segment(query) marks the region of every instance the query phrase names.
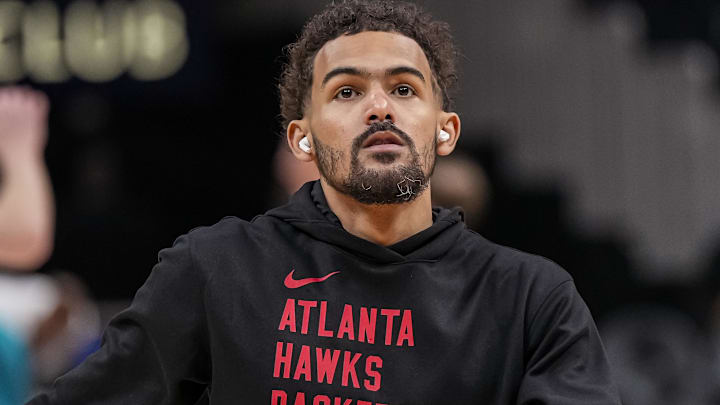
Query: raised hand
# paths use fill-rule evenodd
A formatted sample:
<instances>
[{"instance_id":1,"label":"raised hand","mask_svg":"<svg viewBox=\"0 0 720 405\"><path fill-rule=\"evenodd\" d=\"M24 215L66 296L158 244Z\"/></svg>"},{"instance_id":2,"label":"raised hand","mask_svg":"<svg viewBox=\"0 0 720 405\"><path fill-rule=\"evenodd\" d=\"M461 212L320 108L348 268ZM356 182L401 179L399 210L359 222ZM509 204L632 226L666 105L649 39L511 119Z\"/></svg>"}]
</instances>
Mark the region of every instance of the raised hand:
<instances>
[{"instance_id":1,"label":"raised hand","mask_svg":"<svg viewBox=\"0 0 720 405\"><path fill-rule=\"evenodd\" d=\"M26 87L5 87L0 89L0 171L2 175L0 182L0 269L19 270L32 270L39 267L48 259L53 246L54 208L52 190L44 160L43 154L47 140L47 115L50 103L44 94Z\"/></svg>"},{"instance_id":2,"label":"raised hand","mask_svg":"<svg viewBox=\"0 0 720 405\"><path fill-rule=\"evenodd\" d=\"M25 87L0 87L0 159L4 160L9 159L35 157L43 153L47 139L47 116L49 108L49 102L44 93Z\"/></svg>"}]
</instances>

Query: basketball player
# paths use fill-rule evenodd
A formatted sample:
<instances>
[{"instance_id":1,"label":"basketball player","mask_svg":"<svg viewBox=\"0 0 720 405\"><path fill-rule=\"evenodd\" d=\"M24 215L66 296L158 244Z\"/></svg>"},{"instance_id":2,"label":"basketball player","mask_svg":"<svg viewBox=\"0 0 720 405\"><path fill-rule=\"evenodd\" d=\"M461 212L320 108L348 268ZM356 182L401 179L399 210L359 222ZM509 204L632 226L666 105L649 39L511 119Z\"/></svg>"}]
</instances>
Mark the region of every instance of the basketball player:
<instances>
[{"instance_id":1,"label":"basketball player","mask_svg":"<svg viewBox=\"0 0 720 405\"><path fill-rule=\"evenodd\" d=\"M455 54L447 24L437 22L412 4L353 0L331 4L307 23L298 41L289 47L289 60L280 80L281 108L289 146L297 159L316 163L321 179L304 185L287 204L247 222L229 216L213 226L193 230L160 253L159 262L129 308L115 317L107 328L102 348L83 364L57 380L51 392L33 399L30 404L194 404L200 398L212 404L331 405L620 404L592 317L568 274L550 261L493 244L466 228L458 211L430 207L430 178L437 157L451 154L461 133L460 118L451 109L450 92L455 81Z\"/></svg>"}]
</instances>

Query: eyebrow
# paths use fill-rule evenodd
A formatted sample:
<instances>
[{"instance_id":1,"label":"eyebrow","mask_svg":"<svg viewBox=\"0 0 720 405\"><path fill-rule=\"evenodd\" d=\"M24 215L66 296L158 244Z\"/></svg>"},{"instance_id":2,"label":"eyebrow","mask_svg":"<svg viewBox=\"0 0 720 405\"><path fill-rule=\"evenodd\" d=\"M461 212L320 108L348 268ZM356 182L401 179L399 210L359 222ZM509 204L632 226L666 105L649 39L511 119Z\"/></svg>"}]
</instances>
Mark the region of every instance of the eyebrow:
<instances>
[{"instance_id":1,"label":"eyebrow","mask_svg":"<svg viewBox=\"0 0 720 405\"><path fill-rule=\"evenodd\" d=\"M349 75L367 77L371 76L371 73L365 69L360 69L353 67L338 67L327 73L323 79L321 86L322 90L328 81L334 77L340 75ZM424 75L417 69L407 66L397 66L399 67L388 68L385 73L385 77L398 75L407 73L416 76L425 83Z\"/></svg>"}]
</instances>

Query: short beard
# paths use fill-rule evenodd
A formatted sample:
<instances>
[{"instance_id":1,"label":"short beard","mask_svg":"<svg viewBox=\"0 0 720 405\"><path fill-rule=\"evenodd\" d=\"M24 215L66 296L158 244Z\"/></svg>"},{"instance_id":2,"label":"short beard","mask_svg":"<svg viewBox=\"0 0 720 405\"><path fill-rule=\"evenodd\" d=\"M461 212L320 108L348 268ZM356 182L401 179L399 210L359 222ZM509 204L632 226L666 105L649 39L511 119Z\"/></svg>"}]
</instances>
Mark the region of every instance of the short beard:
<instances>
[{"instance_id":1,"label":"short beard","mask_svg":"<svg viewBox=\"0 0 720 405\"><path fill-rule=\"evenodd\" d=\"M320 172L330 186L364 204L373 205L398 204L411 202L426 190L435 165L435 157L434 153L436 141L432 142L432 148L424 151L425 162L431 161L429 175L425 175L414 143L410 137L398 128L391 122L386 121L372 124L365 132L354 139L351 152L350 173L346 179L340 179L336 177L339 165L345 160L345 154L324 144L315 137L314 142L318 162L317 166ZM385 169L368 169L362 166L358 157L363 142L370 136L379 131L391 131L399 136L405 143L409 149L411 158L408 163ZM391 164L398 158L398 154L390 152L373 154L373 158L382 164Z\"/></svg>"}]
</instances>

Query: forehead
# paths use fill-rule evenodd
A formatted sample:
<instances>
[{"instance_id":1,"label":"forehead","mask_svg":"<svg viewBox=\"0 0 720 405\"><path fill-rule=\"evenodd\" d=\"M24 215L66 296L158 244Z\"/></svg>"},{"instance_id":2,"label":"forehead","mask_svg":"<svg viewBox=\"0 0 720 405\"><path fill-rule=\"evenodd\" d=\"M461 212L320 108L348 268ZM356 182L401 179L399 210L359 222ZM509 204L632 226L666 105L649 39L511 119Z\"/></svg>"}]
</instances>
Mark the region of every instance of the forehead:
<instances>
[{"instance_id":1,"label":"forehead","mask_svg":"<svg viewBox=\"0 0 720 405\"><path fill-rule=\"evenodd\" d=\"M384 71L387 67L404 66L413 67L431 77L429 64L424 52L416 41L401 34L390 32L367 31L352 35L344 35L328 42L319 50L315 58L314 69L314 83L318 83L317 79L326 72L339 67L355 67L364 68L370 71L379 70Z\"/></svg>"}]
</instances>

